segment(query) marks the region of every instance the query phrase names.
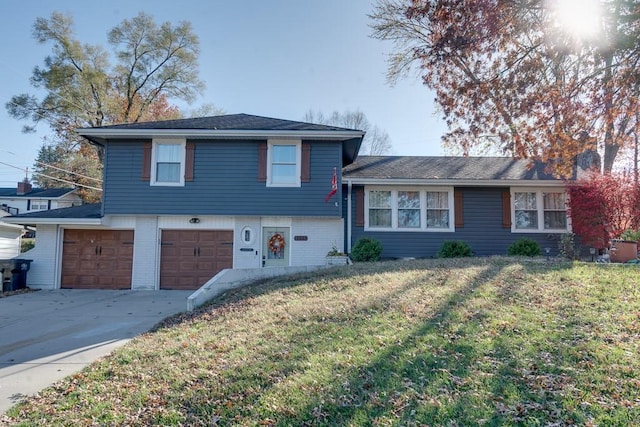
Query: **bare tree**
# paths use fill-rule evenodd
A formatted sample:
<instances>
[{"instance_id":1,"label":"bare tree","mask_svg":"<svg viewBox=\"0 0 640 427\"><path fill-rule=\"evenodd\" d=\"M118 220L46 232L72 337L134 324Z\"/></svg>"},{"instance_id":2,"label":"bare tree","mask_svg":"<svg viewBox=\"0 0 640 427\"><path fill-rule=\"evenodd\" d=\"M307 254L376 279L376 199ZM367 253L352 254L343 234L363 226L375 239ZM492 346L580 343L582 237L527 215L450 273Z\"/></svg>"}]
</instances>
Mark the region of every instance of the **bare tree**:
<instances>
[{"instance_id":1,"label":"bare tree","mask_svg":"<svg viewBox=\"0 0 640 427\"><path fill-rule=\"evenodd\" d=\"M359 110L353 111L346 111L342 113L335 111L327 118L321 111L315 112L309 109L302 120L312 123L336 126L352 129L366 131L361 148L360 153L364 155L383 155L390 154L392 150L392 145L391 140L387 132L375 125L373 127L363 112Z\"/></svg>"}]
</instances>

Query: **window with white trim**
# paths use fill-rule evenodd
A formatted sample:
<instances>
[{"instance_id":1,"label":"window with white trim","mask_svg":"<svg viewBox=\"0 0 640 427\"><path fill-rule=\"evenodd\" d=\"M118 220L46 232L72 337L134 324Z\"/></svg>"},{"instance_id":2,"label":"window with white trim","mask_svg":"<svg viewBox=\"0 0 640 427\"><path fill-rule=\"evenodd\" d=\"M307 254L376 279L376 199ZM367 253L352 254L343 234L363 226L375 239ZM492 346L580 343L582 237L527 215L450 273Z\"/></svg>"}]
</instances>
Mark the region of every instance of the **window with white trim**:
<instances>
[{"instance_id":1,"label":"window with white trim","mask_svg":"<svg viewBox=\"0 0 640 427\"><path fill-rule=\"evenodd\" d=\"M427 204L426 208L427 216L427 228L437 228L448 229L450 226L449 203L449 192L427 192Z\"/></svg>"},{"instance_id":2,"label":"window with white trim","mask_svg":"<svg viewBox=\"0 0 640 427\"><path fill-rule=\"evenodd\" d=\"M543 211L544 229L567 229L567 219L565 194L563 193L543 192Z\"/></svg>"},{"instance_id":3,"label":"window with white trim","mask_svg":"<svg viewBox=\"0 0 640 427\"><path fill-rule=\"evenodd\" d=\"M398 191L398 228L420 228L421 226L420 191Z\"/></svg>"},{"instance_id":4,"label":"window with white trim","mask_svg":"<svg viewBox=\"0 0 640 427\"><path fill-rule=\"evenodd\" d=\"M177 140L153 140L151 171L151 185L174 186L184 186L185 164L185 152L186 140L175 139Z\"/></svg>"},{"instance_id":5,"label":"window with white trim","mask_svg":"<svg viewBox=\"0 0 640 427\"><path fill-rule=\"evenodd\" d=\"M391 191L369 191L369 225L372 227L379 227L390 228L392 225L392 218Z\"/></svg>"},{"instance_id":6,"label":"window with white trim","mask_svg":"<svg viewBox=\"0 0 640 427\"><path fill-rule=\"evenodd\" d=\"M565 232L569 230L569 225L567 219L567 209L566 196L563 191L537 190L527 190L521 191L512 191L512 200L513 224L512 231L517 232L541 232L558 231Z\"/></svg>"},{"instance_id":7,"label":"window with white trim","mask_svg":"<svg viewBox=\"0 0 640 427\"><path fill-rule=\"evenodd\" d=\"M270 140L268 143L267 166L267 185L275 187L301 187L301 141L280 141Z\"/></svg>"},{"instance_id":8,"label":"window with white trim","mask_svg":"<svg viewBox=\"0 0 640 427\"><path fill-rule=\"evenodd\" d=\"M430 188L428 191L416 188L383 188L367 187L365 191L365 230L420 231L454 231L454 225L451 220L453 216L453 188Z\"/></svg>"},{"instance_id":9,"label":"window with white trim","mask_svg":"<svg viewBox=\"0 0 640 427\"><path fill-rule=\"evenodd\" d=\"M30 210L47 210L48 208L48 202L45 200L39 200L35 199L37 200L32 200L30 204Z\"/></svg>"}]
</instances>

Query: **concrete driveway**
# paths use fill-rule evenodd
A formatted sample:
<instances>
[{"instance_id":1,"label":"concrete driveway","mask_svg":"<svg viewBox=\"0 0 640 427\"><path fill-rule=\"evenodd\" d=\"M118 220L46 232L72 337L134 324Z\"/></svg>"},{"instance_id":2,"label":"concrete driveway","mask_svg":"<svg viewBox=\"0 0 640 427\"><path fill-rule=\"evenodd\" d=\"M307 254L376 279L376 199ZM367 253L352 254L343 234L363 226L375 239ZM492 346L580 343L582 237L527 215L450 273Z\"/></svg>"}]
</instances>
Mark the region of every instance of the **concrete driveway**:
<instances>
[{"instance_id":1,"label":"concrete driveway","mask_svg":"<svg viewBox=\"0 0 640 427\"><path fill-rule=\"evenodd\" d=\"M186 310L186 299L193 291L120 291L98 290L43 290L0 299L0 413L4 412L23 397L37 392L64 377L80 370L96 359L109 353L115 348L124 344L135 336L147 331L164 318Z\"/></svg>"}]
</instances>

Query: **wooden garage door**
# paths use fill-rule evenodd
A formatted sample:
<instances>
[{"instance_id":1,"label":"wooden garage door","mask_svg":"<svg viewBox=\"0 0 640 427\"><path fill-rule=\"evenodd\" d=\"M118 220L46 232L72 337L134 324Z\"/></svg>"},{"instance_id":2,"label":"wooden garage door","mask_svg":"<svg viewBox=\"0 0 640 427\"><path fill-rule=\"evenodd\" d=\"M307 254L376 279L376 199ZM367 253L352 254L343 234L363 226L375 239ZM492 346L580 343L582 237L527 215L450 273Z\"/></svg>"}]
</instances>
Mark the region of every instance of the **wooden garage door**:
<instances>
[{"instance_id":1,"label":"wooden garage door","mask_svg":"<svg viewBox=\"0 0 640 427\"><path fill-rule=\"evenodd\" d=\"M232 268L233 262L233 231L227 230L163 230L161 244L160 283L160 289L177 289L190 290L197 289L222 270L226 268Z\"/></svg>"},{"instance_id":2,"label":"wooden garage door","mask_svg":"<svg viewBox=\"0 0 640 427\"><path fill-rule=\"evenodd\" d=\"M131 282L133 255L133 242L134 234L133 230L64 230L61 288L94 289L131 289Z\"/></svg>"}]
</instances>

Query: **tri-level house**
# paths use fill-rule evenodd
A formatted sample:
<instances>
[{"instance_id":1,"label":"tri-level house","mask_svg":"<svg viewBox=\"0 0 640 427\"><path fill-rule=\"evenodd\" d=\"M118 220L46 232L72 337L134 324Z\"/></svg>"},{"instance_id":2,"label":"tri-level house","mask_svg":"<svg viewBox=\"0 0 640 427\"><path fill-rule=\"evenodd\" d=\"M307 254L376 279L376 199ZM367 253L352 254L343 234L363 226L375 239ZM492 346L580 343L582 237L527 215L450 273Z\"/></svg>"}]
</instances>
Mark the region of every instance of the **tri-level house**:
<instances>
[{"instance_id":1,"label":"tri-level house","mask_svg":"<svg viewBox=\"0 0 640 427\"><path fill-rule=\"evenodd\" d=\"M53 288L73 288L196 289L222 269L231 268L242 269L278 266L324 265L326 253L333 247L344 248L343 202L338 183L342 168L355 160L364 135L362 131L241 114L233 115L79 129L78 133L93 143L104 148L103 204L17 216L12 221L38 225L37 247L28 256L34 259L28 279L30 286ZM334 178L337 194L331 195Z\"/></svg>"},{"instance_id":2,"label":"tri-level house","mask_svg":"<svg viewBox=\"0 0 640 427\"><path fill-rule=\"evenodd\" d=\"M565 207L564 182L545 173L543 166L507 158L408 157L357 157L364 133L356 130L241 114L233 115L79 129L79 134L105 149L103 203L15 216L6 221L39 227L36 248L27 255L34 260L28 278L29 286L51 288L197 289L223 269L258 269L325 265L325 254L333 248L348 251L360 237L374 237L383 243L385 258L434 257L445 240L465 240L478 255L505 254L509 244L522 237L530 237L557 254L559 235L570 230Z\"/></svg>"}]
</instances>

